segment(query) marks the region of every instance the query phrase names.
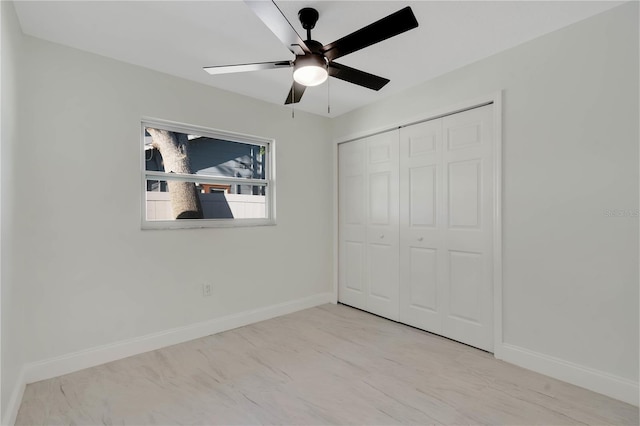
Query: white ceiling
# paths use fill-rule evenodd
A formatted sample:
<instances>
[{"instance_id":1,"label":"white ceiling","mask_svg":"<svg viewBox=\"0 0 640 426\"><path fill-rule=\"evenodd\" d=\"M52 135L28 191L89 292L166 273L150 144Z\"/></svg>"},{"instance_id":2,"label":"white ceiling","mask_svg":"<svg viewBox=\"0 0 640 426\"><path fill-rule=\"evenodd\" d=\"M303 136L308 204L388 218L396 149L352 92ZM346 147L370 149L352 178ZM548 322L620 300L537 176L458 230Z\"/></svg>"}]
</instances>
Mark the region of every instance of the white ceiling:
<instances>
[{"instance_id":1,"label":"white ceiling","mask_svg":"<svg viewBox=\"0 0 640 426\"><path fill-rule=\"evenodd\" d=\"M291 70L281 69L213 76L201 69L206 66L294 59L292 55L242 1L17 1L16 8L23 31L30 35L277 104L283 105L292 81ZM615 1L307 1L276 1L303 39L305 34L297 18L297 11L303 7L315 7L321 16L311 36L325 45L407 5L412 7L420 27L339 59L337 62L391 79L389 84L377 92L330 78L331 116L336 116L434 78L445 73L624 3ZM327 116L327 83L320 86L308 88L297 109Z\"/></svg>"}]
</instances>

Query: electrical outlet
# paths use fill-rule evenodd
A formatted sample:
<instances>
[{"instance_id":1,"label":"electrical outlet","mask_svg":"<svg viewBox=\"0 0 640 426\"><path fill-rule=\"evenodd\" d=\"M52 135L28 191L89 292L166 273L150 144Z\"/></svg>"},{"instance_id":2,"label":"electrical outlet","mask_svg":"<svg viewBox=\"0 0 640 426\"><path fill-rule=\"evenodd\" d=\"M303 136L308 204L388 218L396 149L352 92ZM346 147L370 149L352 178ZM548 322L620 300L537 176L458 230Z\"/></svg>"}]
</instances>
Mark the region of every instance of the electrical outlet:
<instances>
[{"instance_id":1,"label":"electrical outlet","mask_svg":"<svg viewBox=\"0 0 640 426\"><path fill-rule=\"evenodd\" d=\"M203 296L206 297L211 296L212 294L212 284L208 283L204 283L203 286Z\"/></svg>"}]
</instances>

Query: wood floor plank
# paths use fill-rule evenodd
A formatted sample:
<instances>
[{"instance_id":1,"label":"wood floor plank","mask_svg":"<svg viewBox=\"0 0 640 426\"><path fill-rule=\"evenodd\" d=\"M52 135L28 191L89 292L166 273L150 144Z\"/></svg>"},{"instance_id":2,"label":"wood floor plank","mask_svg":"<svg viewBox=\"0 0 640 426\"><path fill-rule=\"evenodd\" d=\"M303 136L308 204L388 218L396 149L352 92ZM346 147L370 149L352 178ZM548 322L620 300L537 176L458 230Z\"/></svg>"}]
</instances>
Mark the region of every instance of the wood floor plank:
<instances>
[{"instance_id":1,"label":"wood floor plank","mask_svg":"<svg viewBox=\"0 0 640 426\"><path fill-rule=\"evenodd\" d=\"M314 308L40 382L28 385L18 414L17 425L87 425L110 424L137 425L212 424L368 424L431 424L576 425L593 424L638 425L638 408L595 393L494 359L492 355L465 345L341 305L325 305Z\"/></svg>"}]
</instances>

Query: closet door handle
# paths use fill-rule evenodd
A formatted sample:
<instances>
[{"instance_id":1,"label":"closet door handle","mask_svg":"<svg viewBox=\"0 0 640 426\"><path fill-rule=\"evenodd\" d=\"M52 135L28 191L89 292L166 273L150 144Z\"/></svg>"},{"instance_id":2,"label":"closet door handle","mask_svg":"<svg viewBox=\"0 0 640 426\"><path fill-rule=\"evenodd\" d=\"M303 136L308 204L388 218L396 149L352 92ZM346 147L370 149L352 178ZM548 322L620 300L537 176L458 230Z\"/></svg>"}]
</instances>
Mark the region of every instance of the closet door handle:
<instances>
[{"instance_id":1,"label":"closet door handle","mask_svg":"<svg viewBox=\"0 0 640 426\"><path fill-rule=\"evenodd\" d=\"M421 242L422 240L423 242L423 237L419 237L417 240Z\"/></svg>"},{"instance_id":2,"label":"closet door handle","mask_svg":"<svg viewBox=\"0 0 640 426\"><path fill-rule=\"evenodd\" d=\"M384 234L381 234L379 238L382 239L384 239Z\"/></svg>"}]
</instances>

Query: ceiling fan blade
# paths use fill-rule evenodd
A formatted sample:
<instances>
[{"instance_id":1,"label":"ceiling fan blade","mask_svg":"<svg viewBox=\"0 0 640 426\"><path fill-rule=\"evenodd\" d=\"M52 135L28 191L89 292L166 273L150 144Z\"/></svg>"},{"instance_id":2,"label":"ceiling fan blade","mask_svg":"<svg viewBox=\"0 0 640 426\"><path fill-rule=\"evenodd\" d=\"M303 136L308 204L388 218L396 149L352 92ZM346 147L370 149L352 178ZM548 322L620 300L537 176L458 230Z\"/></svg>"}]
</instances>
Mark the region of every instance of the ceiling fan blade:
<instances>
[{"instance_id":1,"label":"ceiling fan blade","mask_svg":"<svg viewBox=\"0 0 640 426\"><path fill-rule=\"evenodd\" d=\"M329 63L329 75L336 78L358 85L377 91L386 85L391 80L381 77L362 71L343 65L333 62Z\"/></svg>"},{"instance_id":2,"label":"ceiling fan blade","mask_svg":"<svg viewBox=\"0 0 640 426\"><path fill-rule=\"evenodd\" d=\"M297 46L302 49L305 53L311 53L309 48L297 33L293 27L275 3L270 0L245 0L245 2L263 22L280 40L292 53L299 54Z\"/></svg>"},{"instance_id":3,"label":"ceiling fan blade","mask_svg":"<svg viewBox=\"0 0 640 426\"><path fill-rule=\"evenodd\" d=\"M322 51L328 60L331 61L338 58L387 39L417 27L418 23L410 7L408 6L400 10L354 32L332 43L323 46Z\"/></svg>"},{"instance_id":4,"label":"ceiling fan blade","mask_svg":"<svg viewBox=\"0 0 640 426\"><path fill-rule=\"evenodd\" d=\"M285 106L286 105L293 103L298 103L300 100L306 88L306 86L300 84L294 81L291 88L289 93L285 102Z\"/></svg>"},{"instance_id":5,"label":"ceiling fan blade","mask_svg":"<svg viewBox=\"0 0 640 426\"><path fill-rule=\"evenodd\" d=\"M214 75L231 73L246 72L270 69L283 68L289 68L293 65L293 61L278 61L276 62L269 62L244 64L217 66L204 67L203 69L210 74Z\"/></svg>"}]
</instances>

